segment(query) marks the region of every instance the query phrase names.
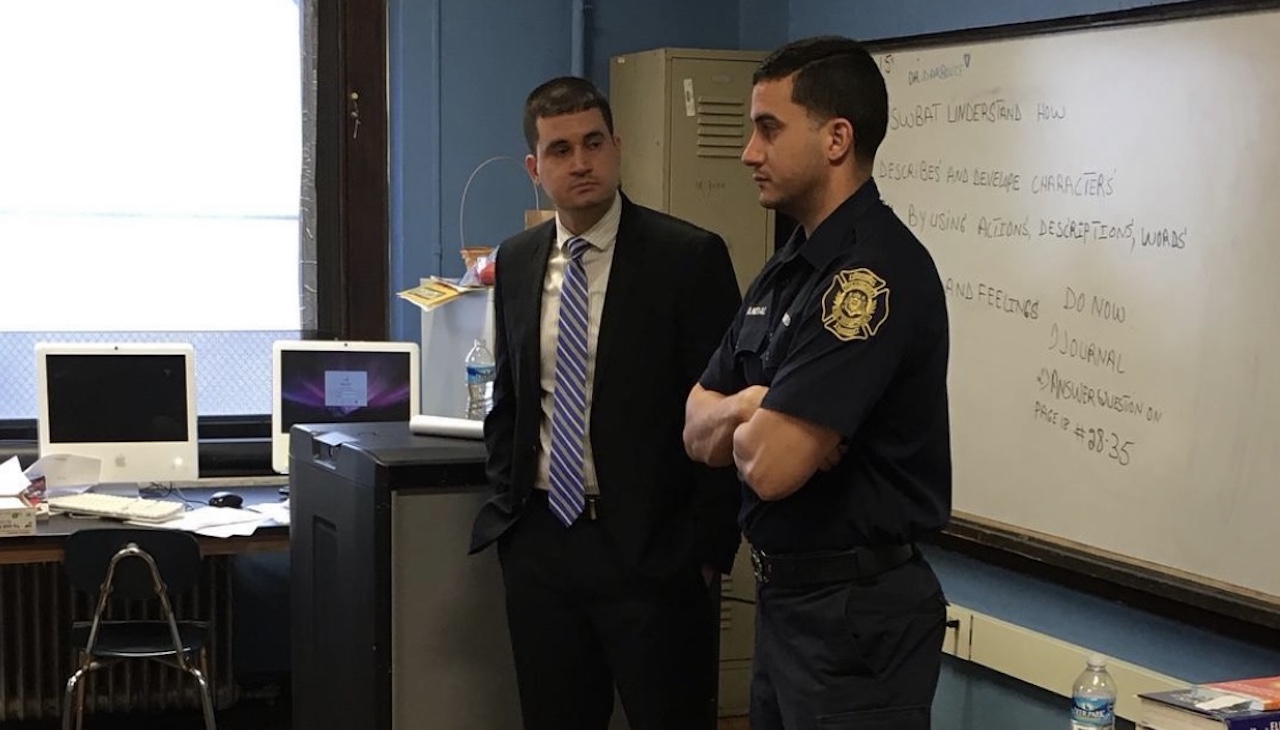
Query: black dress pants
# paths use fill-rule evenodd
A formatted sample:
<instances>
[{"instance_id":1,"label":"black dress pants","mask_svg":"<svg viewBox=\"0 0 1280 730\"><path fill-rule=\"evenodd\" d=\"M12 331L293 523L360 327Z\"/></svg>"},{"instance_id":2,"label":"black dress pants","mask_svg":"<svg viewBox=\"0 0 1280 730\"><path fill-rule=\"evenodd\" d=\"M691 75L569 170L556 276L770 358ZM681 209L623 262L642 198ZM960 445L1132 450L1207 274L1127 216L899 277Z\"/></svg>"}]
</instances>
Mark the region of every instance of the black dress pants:
<instances>
[{"instance_id":1,"label":"black dress pants","mask_svg":"<svg viewBox=\"0 0 1280 730\"><path fill-rule=\"evenodd\" d=\"M551 514L544 497L535 497L525 514L499 542L509 625L525 730L606 730L613 709L615 683L631 730L706 730L714 720L715 660L713 646L717 624L699 567L692 564L677 574L661 580L644 576L623 562L604 528L605 513L596 521L580 519L568 529Z\"/></svg>"},{"instance_id":2,"label":"black dress pants","mask_svg":"<svg viewBox=\"0 0 1280 730\"><path fill-rule=\"evenodd\" d=\"M927 730L930 726L930 711L940 672L946 617L946 602L934 572L919 554L904 564L866 580L801 587L780 587L762 583L757 590L756 644L751 691L750 730Z\"/></svg>"}]
</instances>

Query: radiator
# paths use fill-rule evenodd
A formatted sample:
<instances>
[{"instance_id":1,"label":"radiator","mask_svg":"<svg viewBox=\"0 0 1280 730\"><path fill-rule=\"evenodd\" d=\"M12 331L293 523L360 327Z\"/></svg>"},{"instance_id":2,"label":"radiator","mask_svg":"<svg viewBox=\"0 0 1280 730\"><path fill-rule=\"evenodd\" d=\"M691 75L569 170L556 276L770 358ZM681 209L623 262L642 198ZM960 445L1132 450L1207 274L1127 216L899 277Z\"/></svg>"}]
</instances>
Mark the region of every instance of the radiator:
<instances>
[{"instance_id":1,"label":"radiator","mask_svg":"<svg viewBox=\"0 0 1280 730\"><path fill-rule=\"evenodd\" d=\"M67 645L71 622L92 619L92 597L72 591L60 562L17 565L0 565L0 722L59 718L65 685L75 666L75 652ZM91 673L84 681L87 713L145 713L171 709L199 708L198 686L192 676L154 661L131 660ZM215 706L223 708L235 702L237 691L232 670L231 560L227 555L202 560L202 574L196 588L184 596L171 596L177 618L212 621L210 669ZM116 601L107 614L114 619L160 618L158 603L128 603Z\"/></svg>"}]
</instances>

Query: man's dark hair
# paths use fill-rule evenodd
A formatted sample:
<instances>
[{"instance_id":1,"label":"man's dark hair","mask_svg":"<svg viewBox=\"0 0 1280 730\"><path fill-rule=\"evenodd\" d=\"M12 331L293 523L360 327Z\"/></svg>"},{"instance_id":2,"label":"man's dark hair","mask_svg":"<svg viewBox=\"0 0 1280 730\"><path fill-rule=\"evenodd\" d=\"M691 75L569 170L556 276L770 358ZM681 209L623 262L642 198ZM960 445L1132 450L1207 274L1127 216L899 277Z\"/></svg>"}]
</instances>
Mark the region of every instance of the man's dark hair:
<instances>
[{"instance_id":1,"label":"man's dark hair","mask_svg":"<svg viewBox=\"0 0 1280 730\"><path fill-rule=\"evenodd\" d=\"M861 164L870 165L886 133L888 118L888 103L885 82L875 61L866 49L857 41L837 36L820 36L791 42L775 51L764 60L754 74L753 83L781 80L795 74L791 101L807 110L810 117L822 123L834 118L845 118L853 126L855 137L854 158Z\"/></svg>"},{"instance_id":2,"label":"man's dark hair","mask_svg":"<svg viewBox=\"0 0 1280 730\"><path fill-rule=\"evenodd\" d=\"M529 151L535 154L538 140L537 119L600 109L610 136L614 134L614 125L611 109L607 99L591 81L578 77L566 76L552 79L535 88L529 95L526 101L524 111L523 128Z\"/></svg>"}]
</instances>

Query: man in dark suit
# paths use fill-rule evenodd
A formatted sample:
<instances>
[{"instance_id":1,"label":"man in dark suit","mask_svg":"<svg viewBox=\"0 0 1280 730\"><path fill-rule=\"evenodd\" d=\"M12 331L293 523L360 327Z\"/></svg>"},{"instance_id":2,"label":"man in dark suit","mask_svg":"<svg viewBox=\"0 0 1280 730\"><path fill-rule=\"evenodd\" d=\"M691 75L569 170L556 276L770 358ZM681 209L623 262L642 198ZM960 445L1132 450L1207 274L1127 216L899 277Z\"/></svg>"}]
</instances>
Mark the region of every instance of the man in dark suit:
<instances>
[{"instance_id":1,"label":"man in dark suit","mask_svg":"<svg viewBox=\"0 0 1280 730\"><path fill-rule=\"evenodd\" d=\"M485 423L488 476L496 491L474 522L472 552L496 542L503 570L509 625L526 730L602 730L609 724L615 683L632 730L705 730L713 720L716 622L707 585L730 568L740 539L735 519L741 496L734 471L696 465L681 444L685 399L733 317L741 298L723 239L685 222L631 203L619 190L620 147L608 102L589 81L565 76L540 85L527 99L524 116L528 171L556 206L556 219L506 240L498 250L496 269L494 406Z\"/></svg>"}]
</instances>

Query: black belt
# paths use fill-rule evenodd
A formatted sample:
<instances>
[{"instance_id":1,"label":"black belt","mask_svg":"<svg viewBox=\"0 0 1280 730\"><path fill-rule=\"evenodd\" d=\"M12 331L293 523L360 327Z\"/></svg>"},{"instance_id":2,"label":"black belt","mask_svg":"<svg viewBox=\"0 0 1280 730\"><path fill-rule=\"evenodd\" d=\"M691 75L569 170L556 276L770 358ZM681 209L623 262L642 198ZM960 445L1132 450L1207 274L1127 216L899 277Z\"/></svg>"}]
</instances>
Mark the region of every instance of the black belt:
<instances>
[{"instance_id":1,"label":"black belt","mask_svg":"<svg viewBox=\"0 0 1280 730\"><path fill-rule=\"evenodd\" d=\"M867 579L897 567L909 561L915 554L914 545L902 545L857 547L851 550L839 552L789 555L769 555L754 548L750 549L754 573L758 583L785 587L844 582L852 580Z\"/></svg>"},{"instance_id":2,"label":"black belt","mask_svg":"<svg viewBox=\"0 0 1280 730\"><path fill-rule=\"evenodd\" d=\"M596 521L600 519L600 495L596 494L586 494L585 497L583 510L577 519L579 520ZM540 498L545 502L549 496L549 491L535 488L532 493L534 497Z\"/></svg>"}]
</instances>

